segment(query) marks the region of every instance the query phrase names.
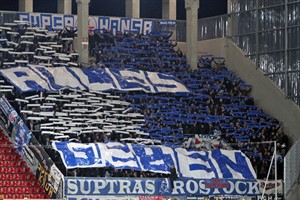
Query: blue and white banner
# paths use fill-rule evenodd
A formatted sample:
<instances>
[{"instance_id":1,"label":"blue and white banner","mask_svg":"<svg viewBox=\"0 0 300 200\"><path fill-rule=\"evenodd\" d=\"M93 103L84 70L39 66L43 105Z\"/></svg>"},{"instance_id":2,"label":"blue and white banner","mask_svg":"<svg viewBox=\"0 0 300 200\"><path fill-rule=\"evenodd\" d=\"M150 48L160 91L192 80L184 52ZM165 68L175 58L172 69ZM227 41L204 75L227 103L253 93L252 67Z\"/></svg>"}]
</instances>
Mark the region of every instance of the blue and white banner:
<instances>
[{"instance_id":1,"label":"blue and white banner","mask_svg":"<svg viewBox=\"0 0 300 200\"><path fill-rule=\"evenodd\" d=\"M32 137L28 128L26 124L24 123L22 119L19 122L18 120L18 125L16 127L15 132L15 143L16 147L21 155L22 155L25 148L28 145L31 138Z\"/></svg>"},{"instance_id":2,"label":"blue and white banner","mask_svg":"<svg viewBox=\"0 0 300 200\"><path fill-rule=\"evenodd\" d=\"M172 93L181 92L190 92L179 80L172 76L154 72L149 72L132 69L128 69L124 70L103 68L95 69L74 68L66 67L49 68L41 66L37 67L31 66L26 67L18 67L1 69L0 72L20 93L26 92L51 91L57 91L62 88L69 88L82 90L105 91L113 89L118 90L123 90L127 91L134 90L141 90L152 93L163 92L168 92Z\"/></svg>"},{"instance_id":3,"label":"blue and white banner","mask_svg":"<svg viewBox=\"0 0 300 200\"><path fill-rule=\"evenodd\" d=\"M118 31L125 32L129 32L133 31L142 34L146 34L150 33L153 29L154 25L154 21L149 19L137 19L127 18L111 17L93 16L89 16L89 26L93 29L106 30L111 30L114 34ZM50 27L55 30L59 30L65 27L77 27L77 16L75 15L52 14L46 13L29 13L19 13L19 20L25 21L29 22L32 26L35 25L38 27L43 27L45 28Z\"/></svg>"},{"instance_id":4,"label":"blue and white banner","mask_svg":"<svg viewBox=\"0 0 300 200\"><path fill-rule=\"evenodd\" d=\"M128 144L115 142L103 143L95 143L85 144L66 142L53 142L52 145L54 149L60 153L63 162L67 169L80 168L111 167L121 169L132 169L142 171L148 171L169 174L171 165L175 167L179 177L200 178L210 179L215 178L251 179L256 178L256 175L250 161L241 151L231 150L232 151L227 150L199 151L189 151L180 147L169 147L160 145L152 146L148 146L137 144Z\"/></svg>"},{"instance_id":5,"label":"blue and white banner","mask_svg":"<svg viewBox=\"0 0 300 200\"><path fill-rule=\"evenodd\" d=\"M10 104L5 97L0 97L0 108L7 119L6 124L12 126L12 138L15 143L15 147L22 156L24 151L24 150L27 145L28 145L31 138L31 134L28 128L16 111Z\"/></svg>"},{"instance_id":6,"label":"blue and white banner","mask_svg":"<svg viewBox=\"0 0 300 200\"><path fill-rule=\"evenodd\" d=\"M17 122L20 118L16 111L15 110L10 104L5 97L0 97L0 108L7 119L7 123L9 123L15 125L16 125Z\"/></svg>"},{"instance_id":7,"label":"blue and white banner","mask_svg":"<svg viewBox=\"0 0 300 200\"><path fill-rule=\"evenodd\" d=\"M176 25L176 20L159 20L160 27L161 26L175 27Z\"/></svg>"},{"instance_id":8,"label":"blue and white banner","mask_svg":"<svg viewBox=\"0 0 300 200\"><path fill-rule=\"evenodd\" d=\"M154 179L149 178L145 179L137 178L106 178L65 178L66 189L65 193L68 198L79 196L91 197L92 198L101 195L142 195L157 196L155 195L170 196L208 196L225 195L232 196L236 195L249 196L255 196L261 194L259 187L259 183L255 180L220 179L182 179L184 178L176 179L173 183L173 189L171 186L169 179L156 178Z\"/></svg>"}]
</instances>

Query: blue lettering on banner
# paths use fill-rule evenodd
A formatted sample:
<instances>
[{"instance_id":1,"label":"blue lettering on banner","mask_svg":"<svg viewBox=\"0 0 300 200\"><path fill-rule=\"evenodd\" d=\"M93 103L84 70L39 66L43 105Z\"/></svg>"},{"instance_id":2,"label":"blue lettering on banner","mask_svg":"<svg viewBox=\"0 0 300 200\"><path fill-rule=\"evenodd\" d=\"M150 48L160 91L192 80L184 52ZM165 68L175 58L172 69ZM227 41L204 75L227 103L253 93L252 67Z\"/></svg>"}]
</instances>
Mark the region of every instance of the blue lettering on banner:
<instances>
[{"instance_id":1,"label":"blue lettering on banner","mask_svg":"<svg viewBox=\"0 0 300 200\"><path fill-rule=\"evenodd\" d=\"M46 28L47 27L52 27L52 20L54 17L53 15L53 18L51 14L41 14L41 26Z\"/></svg>"},{"instance_id":2,"label":"blue lettering on banner","mask_svg":"<svg viewBox=\"0 0 300 200\"><path fill-rule=\"evenodd\" d=\"M121 31L125 33L131 30L131 18L121 18L121 23L120 21L121 27Z\"/></svg>"},{"instance_id":3,"label":"blue lettering on banner","mask_svg":"<svg viewBox=\"0 0 300 200\"><path fill-rule=\"evenodd\" d=\"M33 26L42 27L41 22L41 16L36 14L34 15L30 15L30 22Z\"/></svg>"},{"instance_id":4,"label":"blue lettering on banner","mask_svg":"<svg viewBox=\"0 0 300 200\"><path fill-rule=\"evenodd\" d=\"M119 31L121 31L120 26L120 19L118 18L111 18L110 23L111 23L110 30L115 34Z\"/></svg>"},{"instance_id":5,"label":"blue lettering on banner","mask_svg":"<svg viewBox=\"0 0 300 200\"><path fill-rule=\"evenodd\" d=\"M214 183L210 183L210 180L202 179L185 179L181 178L174 181L173 184L173 188L171 188L170 180L158 178L154 179L116 178L107 178L103 179L95 178L65 178L66 189L65 193L67 197L71 196L73 197L80 196L93 197L101 195L112 195L116 196L121 195L146 195L183 196L189 196L191 195L201 197L215 195L232 195L255 196L261 194L259 187L259 183L255 180L246 180L228 179L218 180Z\"/></svg>"},{"instance_id":6,"label":"blue lettering on banner","mask_svg":"<svg viewBox=\"0 0 300 200\"><path fill-rule=\"evenodd\" d=\"M109 30L110 28L110 18L108 17L99 17L98 20L98 29L103 30Z\"/></svg>"},{"instance_id":7,"label":"blue lettering on banner","mask_svg":"<svg viewBox=\"0 0 300 200\"><path fill-rule=\"evenodd\" d=\"M30 22L29 13L19 13L19 17L18 15L19 19L19 20L24 21Z\"/></svg>"},{"instance_id":8,"label":"blue lettering on banner","mask_svg":"<svg viewBox=\"0 0 300 200\"><path fill-rule=\"evenodd\" d=\"M64 22L62 26L67 27L74 27L75 25L75 19L73 15L64 15L63 18L63 22ZM60 26L54 26L55 29L60 29Z\"/></svg>"},{"instance_id":9,"label":"blue lettering on banner","mask_svg":"<svg viewBox=\"0 0 300 200\"><path fill-rule=\"evenodd\" d=\"M154 20L144 19L118 18L119 17L105 17L101 16L97 17L89 16L89 23L94 29L105 30L110 30L114 33L119 32L117 31L124 32L133 31L142 34L148 34L153 30L154 26ZM77 27L77 15L50 14L40 13L19 13L18 16L19 20L25 21L29 22L32 26L35 25L39 27L50 27L56 30L60 30L66 27Z\"/></svg>"},{"instance_id":10,"label":"blue lettering on banner","mask_svg":"<svg viewBox=\"0 0 300 200\"><path fill-rule=\"evenodd\" d=\"M127 169L133 169L141 171L149 171L157 173L161 173L170 174L170 166L175 166L179 177L200 178L219 178L230 177L236 179L254 179L256 176L250 161L241 151L220 150L218 149L208 152L196 151L188 151L180 147L154 146L146 146L138 144L126 144L115 142L104 143L82 144L67 142L53 142L52 145L55 150L59 152L62 158L63 162L67 169L95 167L109 167ZM239 166L238 170L235 166ZM218 155L217 157L213 155Z\"/></svg>"},{"instance_id":11,"label":"blue lettering on banner","mask_svg":"<svg viewBox=\"0 0 300 200\"><path fill-rule=\"evenodd\" d=\"M35 91L58 91L59 89L67 87L75 89L104 91L112 89L123 90L141 90L152 93L159 92L190 92L179 80L172 76L168 75L164 75L154 72L147 72L131 69L124 70L103 68L95 69L84 69L65 67L50 68L39 66L41 67L17 67L5 69L1 69L0 72L9 82L13 84L20 93ZM59 74L64 74L64 79L60 78Z\"/></svg>"},{"instance_id":12,"label":"blue lettering on banner","mask_svg":"<svg viewBox=\"0 0 300 200\"><path fill-rule=\"evenodd\" d=\"M56 16L54 17L53 18L53 26L51 26L56 28L54 29L63 29L63 18L61 17Z\"/></svg>"}]
</instances>

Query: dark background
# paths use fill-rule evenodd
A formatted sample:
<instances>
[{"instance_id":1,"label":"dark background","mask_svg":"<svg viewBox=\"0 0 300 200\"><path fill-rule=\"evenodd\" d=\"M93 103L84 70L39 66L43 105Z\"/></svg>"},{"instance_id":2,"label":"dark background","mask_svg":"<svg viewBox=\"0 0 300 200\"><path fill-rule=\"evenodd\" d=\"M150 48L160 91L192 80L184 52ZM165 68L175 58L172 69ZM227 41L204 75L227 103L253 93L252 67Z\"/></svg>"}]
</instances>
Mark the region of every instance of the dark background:
<instances>
[{"instance_id":1,"label":"dark background","mask_svg":"<svg viewBox=\"0 0 300 200\"><path fill-rule=\"evenodd\" d=\"M114 16L121 17L125 17L125 0L91 0L90 7L90 15ZM208 17L225 14L227 13L227 0L200 0L199 14L198 18L203 18ZM162 0L140 0L140 12L141 18L162 18ZM38 12L57 13L57 0L33 0L33 8L34 12ZM18 11L18 0L0 0L0 10L13 11ZM184 0L177 0L177 20L185 20L185 15ZM75 14L77 13L76 0L72 0L72 13Z\"/></svg>"}]
</instances>

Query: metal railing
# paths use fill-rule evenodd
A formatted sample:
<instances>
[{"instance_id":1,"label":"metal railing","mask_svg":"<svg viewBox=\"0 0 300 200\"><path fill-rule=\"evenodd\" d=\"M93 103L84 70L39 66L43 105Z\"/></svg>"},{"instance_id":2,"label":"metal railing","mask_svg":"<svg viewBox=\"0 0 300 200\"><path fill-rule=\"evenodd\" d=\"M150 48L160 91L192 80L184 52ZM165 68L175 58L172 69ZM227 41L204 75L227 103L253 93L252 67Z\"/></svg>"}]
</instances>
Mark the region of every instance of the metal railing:
<instances>
[{"instance_id":1,"label":"metal railing","mask_svg":"<svg viewBox=\"0 0 300 200\"><path fill-rule=\"evenodd\" d=\"M283 1L273 0L267 0L263 1L255 0L232 0L230 9L231 13L228 17L228 28L229 36L244 52L246 56L253 60L256 64L257 69L260 69L267 76L274 81L277 86L283 90L287 98L289 98L300 106L300 36L300 0L294 0L293 1L287 0Z\"/></svg>"},{"instance_id":2,"label":"metal railing","mask_svg":"<svg viewBox=\"0 0 300 200\"><path fill-rule=\"evenodd\" d=\"M227 31L228 19L227 15L222 15L220 16L212 17L200 19L198 21L198 41L212 39L226 37L227 35Z\"/></svg>"},{"instance_id":3,"label":"metal railing","mask_svg":"<svg viewBox=\"0 0 300 200\"><path fill-rule=\"evenodd\" d=\"M9 23L13 22L13 21L18 19L18 17L17 12L3 11L1 11L0 14L0 23L1 25L5 23Z\"/></svg>"}]
</instances>

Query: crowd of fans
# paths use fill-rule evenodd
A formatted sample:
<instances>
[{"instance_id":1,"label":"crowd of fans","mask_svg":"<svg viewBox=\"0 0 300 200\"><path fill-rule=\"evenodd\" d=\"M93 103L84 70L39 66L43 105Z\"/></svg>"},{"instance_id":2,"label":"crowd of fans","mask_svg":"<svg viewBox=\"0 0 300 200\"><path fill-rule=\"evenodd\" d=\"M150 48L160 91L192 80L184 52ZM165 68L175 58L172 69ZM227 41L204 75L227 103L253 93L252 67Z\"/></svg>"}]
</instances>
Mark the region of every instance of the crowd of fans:
<instances>
[{"instance_id":1,"label":"crowd of fans","mask_svg":"<svg viewBox=\"0 0 300 200\"><path fill-rule=\"evenodd\" d=\"M198 134L213 136L219 141L224 141L233 148L242 150L250 159L259 179L266 178L274 150L273 140L277 142L277 150L278 178L283 178L283 161L289 142L282 129L280 122L257 108L252 97L250 96L251 86L246 84L231 71L227 70L224 58L213 57L209 55L202 56L196 69L192 69L187 65L185 57L180 49L175 50L176 43L169 39L171 34L167 32L144 35L134 32L122 33L118 32L115 36L111 31L90 31L89 44L89 53L96 59L91 59L91 67L133 68L143 70L159 72L175 76L185 84L191 92L187 93L160 93L150 94L139 91L126 92L122 91L110 91L111 95L118 96L121 101L130 103L130 108L133 112L143 114L145 122L138 129L148 134L146 138L164 144L182 145L190 138ZM63 168L59 155L49 148L48 152L57 163L65 174L70 173L77 176L92 176L159 177L163 177L166 175L154 174L147 172L138 172L130 170L117 170L108 168L95 170L79 169L66 172ZM73 138L63 138L68 140L72 139L82 143L97 142L103 142L113 140L122 142L120 135L112 131L104 135L100 133L88 136L82 134ZM46 37L49 32L45 31L44 36L34 35L34 45L31 51L40 53L39 49L43 47L39 44L44 38L48 38L52 41L57 41L65 31L53 34L53 37ZM37 135L43 145L49 145L51 139L56 139L48 137L41 138ZM0 27L3 41L11 35L6 30ZM28 125L33 132L40 129L40 122L36 122L36 130L29 120ZM2 59L9 59L9 51L4 51ZM70 45L68 48L60 48L66 53L71 53ZM275 171L273 166L269 177L274 178ZM21 44L23 40L19 38L12 41ZM62 106L57 106L56 112L61 112ZM29 27L25 26L23 32L27 33ZM135 136L126 134L126 138L134 138ZM34 34L41 31L33 28ZM35 62L28 57L28 63ZM25 35L19 30L19 36ZM30 48L30 44L26 44L25 48ZM12 46L1 46L6 49ZM15 37L10 37L9 42ZM217 147L222 149L222 144ZM44 53L48 50L43 49ZM100 124L99 129L103 128ZM72 62L77 60L68 60Z\"/></svg>"},{"instance_id":2,"label":"crowd of fans","mask_svg":"<svg viewBox=\"0 0 300 200\"><path fill-rule=\"evenodd\" d=\"M164 33L155 33L146 36L134 33L119 33L115 35L108 31L102 34L98 31L90 38L97 43L91 47L91 53L96 56L95 66L100 66L126 68L132 67L143 70L156 71L173 75L182 81L193 92L189 94L149 94L137 93L133 94L119 93L123 98L132 103L134 109L144 114L146 120L145 131L150 133L151 138L161 139L165 142L170 142L180 144L187 139L186 135L205 134L220 136L234 148L243 150L250 158L258 175L258 178L266 178L274 148L274 143L259 143L269 141L277 141L277 161L279 168L278 177L282 178L283 159L288 145L288 137L284 134L279 122L255 106L254 101L250 95L251 86L244 83L241 79L237 78L233 72L226 69L224 58L213 57L209 55L201 57L197 70L192 70L186 65L186 61L180 49L175 52L173 41L169 40L169 35ZM271 177L274 178L274 168L272 168Z\"/></svg>"},{"instance_id":3,"label":"crowd of fans","mask_svg":"<svg viewBox=\"0 0 300 200\"><path fill-rule=\"evenodd\" d=\"M76 31L71 28L66 28L62 30L52 30L42 29L38 27L31 27L25 22L17 21L13 23L6 23L0 27L0 67L22 66L26 66L29 64L48 66L78 66L78 54L74 50L72 45Z\"/></svg>"}]
</instances>

